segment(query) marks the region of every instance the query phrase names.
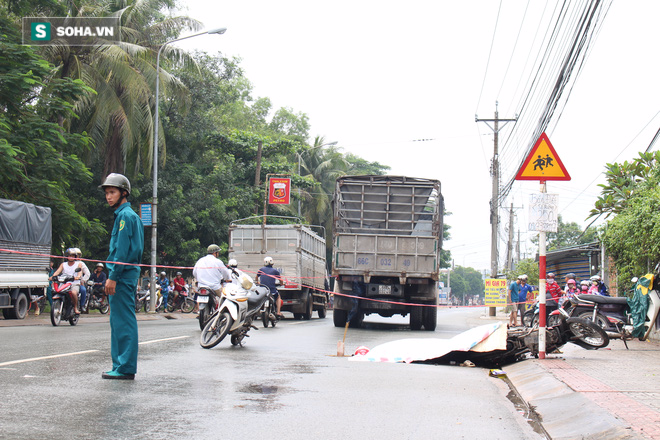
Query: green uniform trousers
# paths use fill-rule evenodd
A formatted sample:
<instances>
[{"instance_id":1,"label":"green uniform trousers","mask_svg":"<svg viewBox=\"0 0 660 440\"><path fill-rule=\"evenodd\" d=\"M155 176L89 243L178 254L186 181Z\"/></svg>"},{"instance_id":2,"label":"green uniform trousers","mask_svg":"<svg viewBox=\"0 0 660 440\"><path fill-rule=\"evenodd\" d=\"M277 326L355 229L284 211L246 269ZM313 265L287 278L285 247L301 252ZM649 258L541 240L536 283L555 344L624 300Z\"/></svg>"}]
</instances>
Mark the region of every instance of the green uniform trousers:
<instances>
[{"instance_id":1,"label":"green uniform trousers","mask_svg":"<svg viewBox=\"0 0 660 440\"><path fill-rule=\"evenodd\" d=\"M110 314L111 342L111 354L113 365L113 371L117 371L121 374L136 374L137 370L138 346L138 329L135 311L135 294L138 282L138 278L133 279L122 279L117 281L115 293L114 295L109 296Z\"/></svg>"}]
</instances>

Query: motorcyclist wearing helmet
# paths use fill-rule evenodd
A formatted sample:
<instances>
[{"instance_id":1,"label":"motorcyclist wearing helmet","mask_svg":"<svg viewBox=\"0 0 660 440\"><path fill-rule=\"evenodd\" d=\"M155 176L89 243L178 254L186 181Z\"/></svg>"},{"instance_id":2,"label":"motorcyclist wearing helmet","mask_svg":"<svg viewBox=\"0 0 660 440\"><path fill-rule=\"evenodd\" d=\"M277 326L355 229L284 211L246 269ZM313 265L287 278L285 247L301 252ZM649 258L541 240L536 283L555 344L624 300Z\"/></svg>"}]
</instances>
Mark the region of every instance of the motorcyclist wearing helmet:
<instances>
[{"instance_id":1,"label":"motorcyclist wearing helmet","mask_svg":"<svg viewBox=\"0 0 660 440\"><path fill-rule=\"evenodd\" d=\"M65 255L68 261L63 262L53 274L51 279L54 279L62 273L69 276L73 277L72 287L69 293L71 301L74 306L74 314L80 314L80 311L78 303L78 298L80 291L81 280L83 276L82 268L77 273L76 271L82 263L80 261L76 262L77 256L77 248L69 248L65 251ZM90 272L87 269L88 277Z\"/></svg>"},{"instance_id":2,"label":"motorcyclist wearing helmet","mask_svg":"<svg viewBox=\"0 0 660 440\"><path fill-rule=\"evenodd\" d=\"M174 278L172 282L174 287L173 292L174 294L173 301L176 301L179 295L186 292L186 288L185 287L186 283L185 280L182 275L182 271L181 273L180 271L176 273L176 277Z\"/></svg>"},{"instance_id":3,"label":"motorcyclist wearing helmet","mask_svg":"<svg viewBox=\"0 0 660 440\"><path fill-rule=\"evenodd\" d=\"M160 292L161 296L163 299L163 305L167 305L169 291L170 281L167 277L166 273L167 272L164 271L160 272L159 277L157 282L160 287ZM166 311L166 306L165 309Z\"/></svg>"},{"instance_id":4,"label":"motorcyclist wearing helmet","mask_svg":"<svg viewBox=\"0 0 660 440\"><path fill-rule=\"evenodd\" d=\"M579 290L581 294L588 294L588 291L590 287L590 282L586 280L584 280L580 282L580 285Z\"/></svg>"},{"instance_id":5,"label":"motorcyclist wearing helmet","mask_svg":"<svg viewBox=\"0 0 660 440\"><path fill-rule=\"evenodd\" d=\"M558 308L559 301L564 293L559 285L555 280L555 273L549 272L546 276L546 308L547 314Z\"/></svg>"},{"instance_id":6,"label":"motorcyclist wearing helmet","mask_svg":"<svg viewBox=\"0 0 660 440\"><path fill-rule=\"evenodd\" d=\"M610 296L606 285L601 281L601 277L598 275L594 275L590 277L591 285L588 292L590 294L594 294L606 296Z\"/></svg>"},{"instance_id":7,"label":"motorcyclist wearing helmet","mask_svg":"<svg viewBox=\"0 0 660 440\"><path fill-rule=\"evenodd\" d=\"M102 300L105 301L106 297L104 290L107 277L104 271L104 267L103 263L97 263L94 271L90 277L90 281L94 283L93 287L94 291L98 290L103 293L101 293Z\"/></svg>"},{"instance_id":8,"label":"motorcyclist wearing helmet","mask_svg":"<svg viewBox=\"0 0 660 440\"><path fill-rule=\"evenodd\" d=\"M198 286L213 290L219 297L221 294L222 283L231 281L231 273L219 258L220 252L220 247L215 244L210 244L207 249L207 255L199 259L196 263L193 269L193 277L197 280Z\"/></svg>"},{"instance_id":9,"label":"motorcyclist wearing helmet","mask_svg":"<svg viewBox=\"0 0 660 440\"><path fill-rule=\"evenodd\" d=\"M140 218L132 208L127 199L131 192L130 181L122 174L110 173L100 186L104 190L107 204L114 209L114 224L110 240L108 261L107 265L109 273L104 292L109 296L110 314L112 369L102 374L103 379L133 379L137 370L138 346L138 329L135 311L135 294L140 274L140 265L144 248L144 227ZM128 264L113 264L115 262Z\"/></svg>"},{"instance_id":10,"label":"motorcyclist wearing helmet","mask_svg":"<svg viewBox=\"0 0 660 440\"><path fill-rule=\"evenodd\" d=\"M273 267L274 259L268 256L264 258L264 266L257 272L257 281L267 287L268 287L274 298L277 310L276 313L277 318L282 318L281 309L282 301L276 286L278 281L280 280L281 274L278 270Z\"/></svg>"},{"instance_id":11,"label":"motorcyclist wearing helmet","mask_svg":"<svg viewBox=\"0 0 660 440\"><path fill-rule=\"evenodd\" d=\"M90 271L86 265L82 260L82 251L78 248L73 248L76 254L76 258L77 266L81 269L80 292L80 307L81 313L88 313L87 306L87 290L86 285L91 275Z\"/></svg>"},{"instance_id":12,"label":"motorcyclist wearing helmet","mask_svg":"<svg viewBox=\"0 0 660 440\"><path fill-rule=\"evenodd\" d=\"M575 281L577 278L575 274L573 273L568 273L565 277L565 284L564 289L563 289L565 293L568 292L569 286L568 281L571 280Z\"/></svg>"},{"instance_id":13,"label":"motorcyclist wearing helmet","mask_svg":"<svg viewBox=\"0 0 660 440\"><path fill-rule=\"evenodd\" d=\"M240 285L240 276L242 273L238 268L238 264L237 260L232 258L228 261L227 266L228 270L233 274L231 278L231 281L233 284Z\"/></svg>"}]
</instances>

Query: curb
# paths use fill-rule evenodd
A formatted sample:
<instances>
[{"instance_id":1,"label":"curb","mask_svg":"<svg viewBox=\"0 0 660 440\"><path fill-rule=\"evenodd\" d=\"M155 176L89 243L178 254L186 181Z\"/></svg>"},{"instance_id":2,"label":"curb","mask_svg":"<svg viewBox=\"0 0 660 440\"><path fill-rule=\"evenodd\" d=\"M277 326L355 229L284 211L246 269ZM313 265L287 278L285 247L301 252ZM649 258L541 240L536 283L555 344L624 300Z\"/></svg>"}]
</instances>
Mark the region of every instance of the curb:
<instances>
[{"instance_id":1,"label":"curb","mask_svg":"<svg viewBox=\"0 0 660 440\"><path fill-rule=\"evenodd\" d=\"M533 359L509 365L505 369L507 376L515 390L531 409L538 415L540 423L552 439L591 439L608 440L621 439L640 440L645 438L636 433L628 426L582 394L572 389L539 364L540 360ZM576 438L576 432L581 434Z\"/></svg>"}]
</instances>

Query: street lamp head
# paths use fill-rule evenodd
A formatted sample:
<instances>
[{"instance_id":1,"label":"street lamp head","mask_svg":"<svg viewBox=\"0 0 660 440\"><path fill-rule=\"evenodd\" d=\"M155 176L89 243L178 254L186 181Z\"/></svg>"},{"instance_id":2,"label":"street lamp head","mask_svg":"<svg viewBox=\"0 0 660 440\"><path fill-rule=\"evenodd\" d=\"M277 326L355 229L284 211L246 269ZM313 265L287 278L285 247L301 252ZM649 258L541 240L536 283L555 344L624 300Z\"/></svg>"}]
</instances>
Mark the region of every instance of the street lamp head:
<instances>
[{"instance_id":1,"label":"street lamp head","mask_svg":"<svg viewBox=\"0 0 660 440\"><path fill-rule=\"evenodd\" d=\"M221 28L219 28L211 30L206 33L210 34L223 34L226 32L227 28L225 27Z\"/></svg>"}]
</instances>

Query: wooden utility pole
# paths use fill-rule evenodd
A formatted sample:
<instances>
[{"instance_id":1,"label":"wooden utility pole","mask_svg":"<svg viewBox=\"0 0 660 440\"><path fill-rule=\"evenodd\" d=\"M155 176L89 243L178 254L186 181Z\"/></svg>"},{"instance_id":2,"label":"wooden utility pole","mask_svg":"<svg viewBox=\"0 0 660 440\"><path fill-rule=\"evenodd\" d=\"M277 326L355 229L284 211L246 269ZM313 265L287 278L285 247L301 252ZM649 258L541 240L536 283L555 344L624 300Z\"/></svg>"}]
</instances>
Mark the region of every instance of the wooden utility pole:
<instances>
[{"instance_id":1,"label":"wooden utility pole","mask_svg":"<svg viewBox=\"0 0 660 440\"><path fill-rule=\"evenodd\" d=\"M498 251L499 205L499 156L498 143L499 131L509 122L513 122L517 121L517 117L513 119L500 119L498 112L498 104L496 101L495 119L480 119L475 115L475 122L484 122L494 131L494 152L491 166L492 184L492 196L490 204L491 240L491 278L497 278L498 274ZM489 307L489 316L495 316L497 310L493 307ZM503 121L502 127L498 124ZM489 125L492 121L493 126Z\"/></svg>"}]
</instances>

